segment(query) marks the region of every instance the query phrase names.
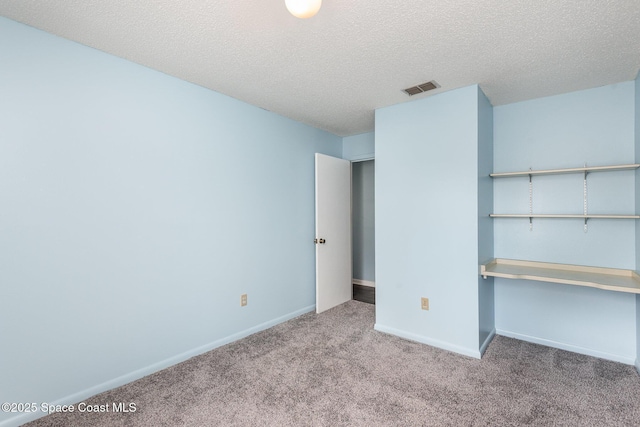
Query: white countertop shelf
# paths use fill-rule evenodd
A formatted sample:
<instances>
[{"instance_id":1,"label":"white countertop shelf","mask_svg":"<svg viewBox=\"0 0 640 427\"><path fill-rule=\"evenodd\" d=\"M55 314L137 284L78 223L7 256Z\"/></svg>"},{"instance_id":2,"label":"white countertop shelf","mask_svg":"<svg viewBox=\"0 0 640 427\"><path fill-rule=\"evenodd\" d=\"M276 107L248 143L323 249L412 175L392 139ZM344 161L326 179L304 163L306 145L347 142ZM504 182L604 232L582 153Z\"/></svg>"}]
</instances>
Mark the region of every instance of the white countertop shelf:
<instances>
[{"instance_id":1,"label":"white countertop shelf","mask_svg":"<svg viewBox=\"0 0 640 427\"><path fill-rule=\"evenodd\" d=\"M558 169L542 170L535 170L499 173L494 173L490 174L490 177L495 178L503 178L523 176L538 175L567 174L575 173L596 172L615 171L636 169L640 167L640 164L626 164L622 165L600 166Z\"/></svg>"},{"instance_id":2,"label":"white countertop shelf","mask_svg":"<svg viewBox=\"0 0 640 427\"><path fill-rule=\"evenodd\" d=\"M521 279L582 286L591 287L612 291L640 294L640 276L635 270L628 270L586 266L506 259L496 258L485 264L480 266L480 275L485 278L489 276L510 279Z\"/></svg>"}]
</instances>

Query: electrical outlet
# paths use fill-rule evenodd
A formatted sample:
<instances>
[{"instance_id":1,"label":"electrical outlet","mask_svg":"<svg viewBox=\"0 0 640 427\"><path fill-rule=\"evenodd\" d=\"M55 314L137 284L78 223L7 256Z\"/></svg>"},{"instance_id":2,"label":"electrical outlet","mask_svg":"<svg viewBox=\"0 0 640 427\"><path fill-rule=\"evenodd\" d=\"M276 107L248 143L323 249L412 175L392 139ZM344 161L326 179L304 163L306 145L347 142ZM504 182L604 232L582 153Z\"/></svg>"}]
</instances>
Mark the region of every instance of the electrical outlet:
<instances>
[{"instance_id":1,"label":"electrical outlet","mask_svg":"<svg viewBox=\"0 0 640 427\"><path fill-rule=\"evenodd\" d=\"M247 294L242 294L241 297L241 306L246 306L247 304Z\"/></svg>"},{"instance_id":2,"label":"electrical outlet","mask_svg":"<svg viewBox=\"0 0 640 427\"><path fill-rule=\"evenodd\" d=\"M429 310L429 299L424 297L422 297L421 300L421 308L424 310Z\"/></svg>"}]
</instances>

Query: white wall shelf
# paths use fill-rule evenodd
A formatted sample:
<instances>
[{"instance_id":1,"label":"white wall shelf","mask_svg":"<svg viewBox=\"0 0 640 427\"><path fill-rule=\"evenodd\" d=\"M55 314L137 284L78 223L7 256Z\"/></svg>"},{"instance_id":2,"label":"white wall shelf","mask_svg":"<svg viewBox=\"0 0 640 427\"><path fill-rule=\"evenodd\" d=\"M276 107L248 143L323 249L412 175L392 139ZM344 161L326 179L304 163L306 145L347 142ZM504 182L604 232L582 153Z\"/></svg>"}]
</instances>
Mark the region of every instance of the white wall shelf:
<instances>
[{"instance_id":1,"label":"white wall shelf","mask_svg":"<svg viewBox=\"0 0 640 427\"><path fill-rule=\"evenodd\" d=\"M490 177L495 178L500 178L517 177L535 175L543 175L562 174L581 173L598 172L613 171L630 170L639 168L640 164L626 164L624 165L598 166L592 167L585 167L560 169L542 170L534 170L513 172L495 173L490 174Z\"/></svg>"},{"instance_id":2,"label":"white wall shelf","mask_svg":"<svg viewBox=\"0 0 640 427\"><path fill-rule=\"evenodd\" d=\"M591 287L606 290L619 292L640 294L640 275L632 270L617 269L576 265L505 259L498 258L492 260L486 264L480 266L480 274L485 280L488 276L501 278L530 280L563 284Z\"/></svg>"},{"instance_id":3,"label":"white wall shelf","mask_svg":"<svg viewBox=\"0 0 640 427\"><path fill-rule=\"evenodd\" d=\"M589 214L585 215L581 214L490 214L490 217L499 218L555 218L578 219L640 219L640 215L627 215L605 214Z\"/></svg>"},{"instance_id":4,"label":"white wall shelf","mask_svg":"<svg viewBox=\"0 0 640 427\"><path fill-rule=\"evenodd\" d=\"M635 170L639 168L640 164L629 164L602 166L595 166L587 167L585 163L585 167L560 169L538 170L533 170L513 172L495 173L489 175L494 178L529 177L529 213L525 214L490 214L490 218L528 218L530 231L533 229L533 218L551 218L580 219L584 220L584 231L587 232L587 221L590 219L640 219L640 215L600 214L588 214L587 205L587 174L593 172L621 171L628 170ZM533 176L563 174L570 174L572 173L579 173L584 175L583 182L583 214L533 214Z\"/></svg>"}]
</instances>

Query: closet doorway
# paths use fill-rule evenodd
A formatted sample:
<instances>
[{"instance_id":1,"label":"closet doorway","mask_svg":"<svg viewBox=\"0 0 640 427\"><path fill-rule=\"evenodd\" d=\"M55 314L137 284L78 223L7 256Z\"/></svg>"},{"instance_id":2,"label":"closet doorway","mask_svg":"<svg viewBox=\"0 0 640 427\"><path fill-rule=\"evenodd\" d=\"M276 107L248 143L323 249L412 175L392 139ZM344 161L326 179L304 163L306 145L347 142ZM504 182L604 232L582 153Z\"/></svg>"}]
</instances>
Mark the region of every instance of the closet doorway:
<instances>
[{"instance_id":1,"label":"closet doorway","mask_svg":"<svg viewBox=\"0 0 640 427\"><path fill-rule=\"evenodd\" d=\"M354 300L375 304L375 178L375 167L374 160L352 161L352 259L353 293Z\"/></svg>"}]
</instances>

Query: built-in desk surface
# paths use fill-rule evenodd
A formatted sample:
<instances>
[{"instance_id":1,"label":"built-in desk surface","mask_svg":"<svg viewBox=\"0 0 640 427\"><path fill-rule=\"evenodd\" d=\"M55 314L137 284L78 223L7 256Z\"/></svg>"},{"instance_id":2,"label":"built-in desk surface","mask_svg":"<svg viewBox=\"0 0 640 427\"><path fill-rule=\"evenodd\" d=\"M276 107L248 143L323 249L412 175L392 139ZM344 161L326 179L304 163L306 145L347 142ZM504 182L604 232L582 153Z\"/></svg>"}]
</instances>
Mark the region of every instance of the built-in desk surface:
<instances>
[{"instance_id":1,"label":"built-in desk surface","mask_svg":"<svg viewBox=\"0 0 640 427\"><path fill-rule=\"evenodd\" d=\"M633 270L629 270L562 264L496 258L486 264L480 266L480 275L485 278L489 276L511 279L522 279L591 287L612 291L640 294L640 275Z\"/></svg>"}]
</instances>

